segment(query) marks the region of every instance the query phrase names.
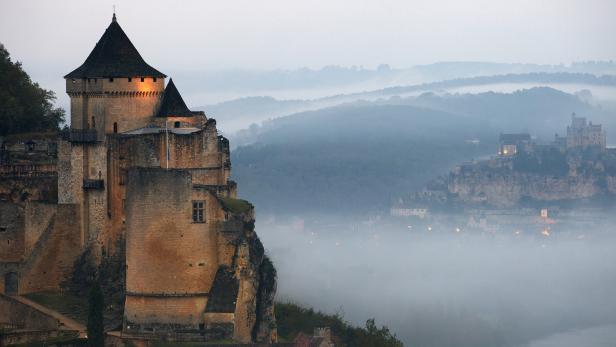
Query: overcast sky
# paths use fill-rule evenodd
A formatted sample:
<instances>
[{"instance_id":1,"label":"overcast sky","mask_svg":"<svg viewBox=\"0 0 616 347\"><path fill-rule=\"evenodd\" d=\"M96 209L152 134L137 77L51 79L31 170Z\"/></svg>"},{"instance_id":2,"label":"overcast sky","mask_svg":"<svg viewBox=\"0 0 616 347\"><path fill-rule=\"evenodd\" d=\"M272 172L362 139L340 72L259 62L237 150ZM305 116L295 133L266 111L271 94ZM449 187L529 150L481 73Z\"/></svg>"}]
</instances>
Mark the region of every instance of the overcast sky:
<instances>
[{"instance_id":1,"label":"overcast sky","mask_svg":"<svg viewBox=\"0 0 616 347\"><path fill-rule=\"evenodd\" d=\"M616 30L616 0L523 0L509 1L487 0L387 0L361 1L316 0L304 1L282 0L179 1L135 0L91 1L78 0L60 1L1 1L0 8L0 39L15 58L23 62L27 69L58 69L57 74L64 74L81 64L110 22L113 4L116 5L118 21L148 62L162 71L172 69L267 68L321 67L329 64L374 67L381 63L402 67L439 61L484 61L550 63L556 64L582 60L603 60L616 59L616 41L612 38Z\"/></svg>"}]
</instances>

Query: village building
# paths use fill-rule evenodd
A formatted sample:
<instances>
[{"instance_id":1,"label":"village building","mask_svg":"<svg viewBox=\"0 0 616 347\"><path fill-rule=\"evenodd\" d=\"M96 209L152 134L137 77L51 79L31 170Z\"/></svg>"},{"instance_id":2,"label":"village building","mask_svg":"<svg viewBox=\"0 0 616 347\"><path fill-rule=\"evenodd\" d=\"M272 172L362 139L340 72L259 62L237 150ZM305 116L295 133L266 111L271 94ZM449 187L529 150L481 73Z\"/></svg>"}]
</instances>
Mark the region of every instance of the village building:
<instances>
[{"instance_id":1,"label":"village building","mask_svg":"<svg viewBox=\"0 0 616 347\"><path fill-rule=\"evenodd\" d=\"M499 156L506 157L514 156L520 151L530 151L532 144L530 134L524 133L513 133L511 134L500 134L499 139L499 145L497 153Z\"/></svg>"}]
</instances>

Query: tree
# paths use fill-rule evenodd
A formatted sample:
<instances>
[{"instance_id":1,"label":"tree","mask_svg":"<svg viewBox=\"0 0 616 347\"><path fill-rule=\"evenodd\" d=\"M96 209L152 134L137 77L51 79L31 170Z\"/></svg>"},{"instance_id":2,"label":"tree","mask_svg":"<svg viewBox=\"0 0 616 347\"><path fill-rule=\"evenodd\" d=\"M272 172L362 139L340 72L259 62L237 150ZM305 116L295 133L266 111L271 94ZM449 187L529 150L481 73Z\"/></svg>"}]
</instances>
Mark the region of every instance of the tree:
<instances>
[{"instance_id":1,"label":"tree","mask_svg":"<svg viewBox=\"0 0 616 347\"><path fill-rule=\"evenodd\" d=\"M36 83L32 82L28 74L23 70L20 62L12 62L9 53L0 42L0 136L13 133L28 132L53 131L59 130L60 126L64 123L65 111L60 108L53 108L53 102L56 98L54 92L42 88Z\"/></svg>"},{"instance_id":2,"label":"tree","mask_svg":"<svg viewBox=\"0 0 616 347\"><path fill-rule=\"evenodd\" d=\"M88 343L90 347L104 347L104 328L103 315L104 303L102 290L99 281L95 282L90 291L89 300L89 307L87 327Z\"/></svg>"}]
</instances>

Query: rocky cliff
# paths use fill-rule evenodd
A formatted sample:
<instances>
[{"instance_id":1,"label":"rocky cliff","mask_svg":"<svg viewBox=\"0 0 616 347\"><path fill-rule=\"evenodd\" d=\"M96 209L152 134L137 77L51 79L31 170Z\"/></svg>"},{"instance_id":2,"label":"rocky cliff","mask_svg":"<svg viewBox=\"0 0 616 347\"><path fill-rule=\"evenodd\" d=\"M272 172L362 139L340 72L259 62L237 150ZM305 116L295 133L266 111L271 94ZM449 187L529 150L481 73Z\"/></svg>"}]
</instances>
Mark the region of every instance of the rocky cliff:
<instances>
[{"instance_id":1,"label":"rocky cliff","mask_svg":"<svg viewBox=\"0 0 616 347\"><path fill-rule=\"evenodd\" d=\"M502 208L512 207L522 204L536 202L592 201L602 199L616 199L616 151L609 149L560 152L551 149L544 152L526 153L506 158L500 157L458 166L446 177L436 181L441 184L431 184L439 188L417 194L412 200L416 203L431 205L443 205L443 201L437 201L433 196L445 197L450 205L481 205Z\"/></svg>"}]
</instances>

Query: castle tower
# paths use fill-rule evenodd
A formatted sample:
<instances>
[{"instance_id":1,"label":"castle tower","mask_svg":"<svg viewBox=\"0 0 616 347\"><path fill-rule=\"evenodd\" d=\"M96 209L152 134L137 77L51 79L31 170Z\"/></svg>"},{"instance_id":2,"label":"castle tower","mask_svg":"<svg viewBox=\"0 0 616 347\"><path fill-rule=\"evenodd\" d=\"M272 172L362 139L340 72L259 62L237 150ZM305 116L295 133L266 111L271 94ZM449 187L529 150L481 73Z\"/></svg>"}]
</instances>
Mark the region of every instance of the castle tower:
<instances>
[{"instance_id":1,"label":"castle tower","mask_svg":"<svg viewBox=\"0 0 616 347\"><path fill-rule=\"evenodd\" d=\"M67 93L71 100L71 125L67 140L60 145L59 162L58 199L60 204L79 204L81 219L82 245L101 238L102 233L110 229L110 221L112 217L112 209L108 202L111 198L108 185L112 171L112 164L109 158L109 136L118 133L142 127L150 123L156 112L164 89L166 75L146 63L118 23L114 14L111 23L85 61L82 65L65 76Z\"/></svg>"},{"instance_id":2,"label":"castle tower","mask_svg":"<svg viewBox=\"0 0 616 347\"><path fill-rule=\"evenodd\" d=\"M82 65L65 76L67 92L71 98L71 129L95 129L99 138L105 134L116 133L145 126L154 114L164 88L164 80L166 76L146 63L118 23L114 14L112 22L85 61Z\"/></svg>"}]
</instances>

